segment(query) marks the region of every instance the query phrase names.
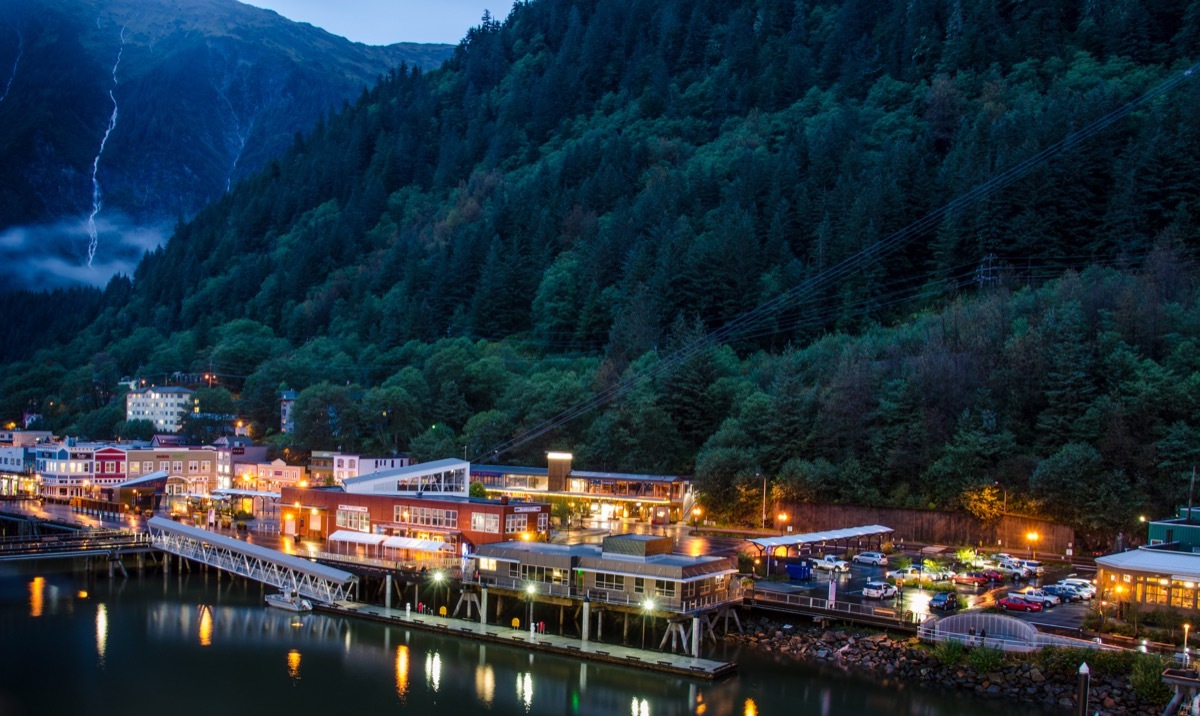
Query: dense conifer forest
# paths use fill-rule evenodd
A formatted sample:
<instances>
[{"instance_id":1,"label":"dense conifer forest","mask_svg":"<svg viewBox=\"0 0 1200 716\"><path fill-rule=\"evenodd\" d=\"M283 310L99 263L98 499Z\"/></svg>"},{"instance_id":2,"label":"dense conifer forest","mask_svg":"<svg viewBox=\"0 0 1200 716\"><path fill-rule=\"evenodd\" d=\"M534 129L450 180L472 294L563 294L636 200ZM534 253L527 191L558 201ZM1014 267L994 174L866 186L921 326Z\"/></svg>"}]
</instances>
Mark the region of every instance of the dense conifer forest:
<instances>
[{"instance_id":1,"label":"dense conifer forest","mask_svg":"<svg viewBox=\"0 0 1200 716\"><path fill-rule=\"evenodd\" d=\"M1009 510L1064 520L1089 535L1180 503L1200 445L1200 307L1196 290L1196 203L1200 188L1200 78L1184 75L1200 53L1200 1L758 0L534 0L518 4L504 23L485 16L442 69L427 73L403 67L320 123L263 171L177 229L171 241L94 299L96 319L72 338L7 365L0 388L4 416L37 406L55 430L101 437L140 429L123 423L121 395L103 389L124 375L161 379L177 371L213 371L221 378L199 395L210 406L233 406L264 434L276 429L280 386L299 390L297 434L272 439L293 449L399 451L539 465L546 449L570 449L585 468L695 474L711 508L734 520L757 515L762 473L780 498L961 509L994 520L1005 492ZM1174 83L1097 133L1004 186L955 204L955 200L1165 83ZM605 399L535 439L513 439L599 394ZM931 214L935 224L879 251L881 240Z\"/></svg>"}]
</instances>

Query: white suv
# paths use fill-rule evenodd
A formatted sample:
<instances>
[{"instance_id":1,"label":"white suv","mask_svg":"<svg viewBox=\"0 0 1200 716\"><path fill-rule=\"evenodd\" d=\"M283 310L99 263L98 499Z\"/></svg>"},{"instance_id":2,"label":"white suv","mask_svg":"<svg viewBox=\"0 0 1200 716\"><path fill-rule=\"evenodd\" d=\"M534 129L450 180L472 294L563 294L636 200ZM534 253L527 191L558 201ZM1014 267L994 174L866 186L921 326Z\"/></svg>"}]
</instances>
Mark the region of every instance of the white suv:
<instances>
[{"instance_id":1,"label":"white suv","mask_svg":"<svg viewBox=\"0 0 1200 716\"><path fill-rule=\"evenodd\" d=\"M1068 578L1059 580L1058 584L1072 587L1080 593L1086 601L1094 598L1096 593L1096 587L1091 581L1080 578Z\"/></svg>"},{"instance_id":2,"label":"white suv","mask_svg":"<svg viewBox=\"0 0 1200 716\"><path fill-rule=\"evenodd\" d=\"M1002 561L997 565L996 569L1001 572L1009 576L1017 576L1021 578L1027 578L1032 576L1032 572L1023 565L1016 561Z\"/></svg>"},{"instance_id":3,"label":"white suv","mask_svg":"<svg viewBox=\"0 0 1200 716\"><path fill-rule=\"evenodd\" d=\"M898 590L895 586L886 582L876 581L868 581L864 586L862 593L864 598L870 598L887 599L895 596Z\"/></svg>"},{"instance_id":4,"label":"white suv","mask_svg":"<svg viewBox=\"0 0 1200 716\"><path fill-rule=\"evenodd\" d=\"M877 566L884 566L888 564L888 560L886 556L879 552L864 552L854 556L851 561L855 563L867 564Z\"/></svg>"},{"instance_id":5,"label":"white suv","mask_svg":"<svg viewBox=\"0 0 1200 716\"><path fill-rule=\"evenodd\" d=\"M1029 570L1032 575L1040 576L1044 574L1045 569L1042 563L1034 560L1018 559L1012 560Z\"/></svg>"}]
</instances>

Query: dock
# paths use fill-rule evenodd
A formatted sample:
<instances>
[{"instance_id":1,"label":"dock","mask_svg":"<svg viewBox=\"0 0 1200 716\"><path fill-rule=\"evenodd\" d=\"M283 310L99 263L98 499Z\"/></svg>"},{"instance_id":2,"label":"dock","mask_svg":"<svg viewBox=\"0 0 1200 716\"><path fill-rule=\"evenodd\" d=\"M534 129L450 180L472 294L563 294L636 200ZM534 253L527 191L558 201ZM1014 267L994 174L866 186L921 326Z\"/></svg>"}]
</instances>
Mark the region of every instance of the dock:
<instances>
[{"instance_id":1,"label":"dock","mask_svg":"<svg viewBox=\"0 0 1200 716\"><path fill-rule=\"evenodd\" d=\"M365 619L395 626L403 626L441 634L506 645L588 661L628 667L696 679L713 681L734 674L737 664L591 641L583 642L579 639L500 626L427 614L412 613L405 610L347 601L316 605L316 610Z\"/></svg>"}]
</instances>

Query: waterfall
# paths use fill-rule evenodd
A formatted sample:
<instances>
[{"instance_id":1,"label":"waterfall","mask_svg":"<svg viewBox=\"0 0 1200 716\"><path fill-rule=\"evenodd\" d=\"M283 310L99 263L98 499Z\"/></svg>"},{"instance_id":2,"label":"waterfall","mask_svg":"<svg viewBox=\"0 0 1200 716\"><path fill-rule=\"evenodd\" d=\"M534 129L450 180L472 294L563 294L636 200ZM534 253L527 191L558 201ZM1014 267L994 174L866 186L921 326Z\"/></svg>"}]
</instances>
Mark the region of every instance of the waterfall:
<instances>
[{"instance_id":1,"label":"waterfall","mask_svg":"<svg viewBox=\"0 0 1200 716\"><path fill-rule=\"evenodd\" d=\"M96 156L93 161L92 180L92 210L87 221L87 229L89 237L89 243L87 251L87 265L91 268L98 243L98 236L95 219L102 206L102 200L101 187L97 177L100 159L110 135L117 123L118 117L118 106L115 96L115 89L118 83L117 73L123 52L125 42L124 37L125 26L120 31L120 46L112 71L112 87L108 93L113 106L111 114Z\"/></svg>"},{"instance_id":2,"label":"waterfall","mask_svg":"<svg viewBox=\"0 0 1200 716\"><path fill-rule=\"evenodd\" d=\"M17 54L13 64L12 69L4 90L3 95L0 95L0 104L6 99L11 89L12 84L17 72L19 63L22 57L23 51L23 37L20 31L14 28L18 39Z\"/></svg>"}]
</instances>

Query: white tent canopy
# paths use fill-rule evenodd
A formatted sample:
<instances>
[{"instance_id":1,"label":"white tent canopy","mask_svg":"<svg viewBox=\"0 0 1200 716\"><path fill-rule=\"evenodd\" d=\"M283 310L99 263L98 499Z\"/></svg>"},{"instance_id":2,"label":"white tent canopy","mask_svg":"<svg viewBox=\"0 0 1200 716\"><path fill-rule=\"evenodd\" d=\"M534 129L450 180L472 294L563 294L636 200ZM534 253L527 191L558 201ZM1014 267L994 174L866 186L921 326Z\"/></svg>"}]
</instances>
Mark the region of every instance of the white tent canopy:
<instances>
[{"instance_id":1,"label":"white tent canopy","mask_svg":"<svg viewBox=\"0 0 1200 716\"><path fill-rule=\"evenodd\" d=\"M347 530L338 530L331 534L328 539L331 543L335 541L369 545L378 545L384 542L388 538L384 535L366 533Z\"/></svg>"}]
</instances>

